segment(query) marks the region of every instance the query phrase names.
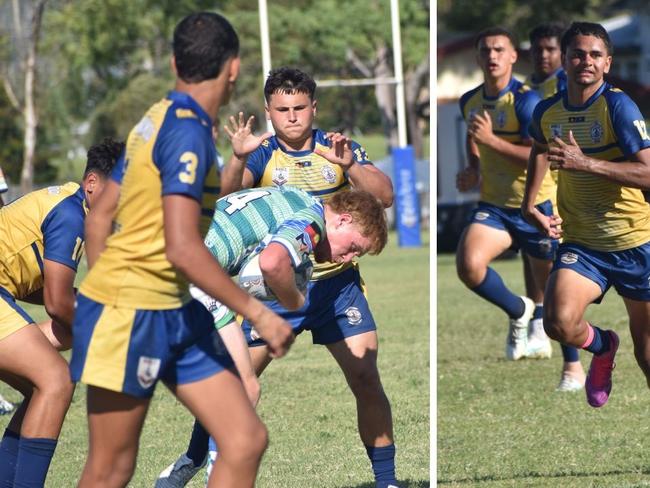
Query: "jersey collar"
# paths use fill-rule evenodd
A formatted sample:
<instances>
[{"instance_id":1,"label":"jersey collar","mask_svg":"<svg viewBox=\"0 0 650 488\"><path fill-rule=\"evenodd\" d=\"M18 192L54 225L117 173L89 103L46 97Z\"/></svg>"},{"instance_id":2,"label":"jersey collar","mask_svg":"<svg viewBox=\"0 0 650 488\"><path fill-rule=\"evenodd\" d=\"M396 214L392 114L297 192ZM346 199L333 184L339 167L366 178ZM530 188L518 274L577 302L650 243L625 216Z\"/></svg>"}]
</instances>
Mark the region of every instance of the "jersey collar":
<instances>
[{"instance_id":1,"label":"jersey collar","mask_svg":"<svg viewBox=\"0 0 650 488\"><path fill-rule=\"evenodd\" d=\"M213 124L210 117L203 109L189 94L173 90L168 93L167 98L173 101L182 105L189 106L197 115L201 121L202 125L206 126L211 129Z\"/></svg>"},{"instance_id":2,"label":"jersey collar","mask_svg":"<svg viewBox=\"0 0 650 488\"><path fill-rule=\"evenodd\" d=\"M564 90L562 94L564 108L569 111L580 111L584 110L590 106L596 99L602 95L604 91L611 87L610 83L604 82L599 88L586 102L586 103L580 106L573 106L569 104L568 97L568 89Z\"/></svg>"},{"instance_id":3,"label":"jersey collar","mask_svg":"<svg viewBox=\"0 0 650 488\"><path fill-rule=\"evenodd\" d=\"M514 86L516 82L516 81L515 77L511 78L507 85L495 96L488 96L486 93L485 88L485 84L483 84L482 90L483 94L483 98L486 100L497 100L513 89Z\"/></svg>"}]
</instances>

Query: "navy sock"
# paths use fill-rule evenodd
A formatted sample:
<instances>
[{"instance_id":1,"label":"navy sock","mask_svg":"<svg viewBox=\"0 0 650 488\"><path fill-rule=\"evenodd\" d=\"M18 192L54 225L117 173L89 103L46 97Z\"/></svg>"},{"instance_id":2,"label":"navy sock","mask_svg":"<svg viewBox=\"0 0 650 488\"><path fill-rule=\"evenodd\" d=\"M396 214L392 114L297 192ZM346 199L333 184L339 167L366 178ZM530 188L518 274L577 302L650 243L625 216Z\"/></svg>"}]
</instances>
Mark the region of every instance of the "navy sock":
<instances>
[{"instance_id":1,"label":"navy sock","mask_svg":"<svg viewBox=\"0 0 650 488\"><path fill-rule=\"evenodd\" d=\"M524 314L525 308L524 301L518 296L512 293L505 285L499 274L488 266L486 275L482 283L471 290L477 294L500 308L506 312L510 318L519 318Z\"/></svg>"},{"instance_id":2,"label":"navy sock","mask_svg":"<svg viewBox=\"0 0 650 488\"><path fill-rule=\"evenodd\" d=\"M0 446L0 488L12 488L14 484L14 480L16 468L16 463L18 454L19 440L20 438L18 434L5 428L3 437Z\"/></svg>"},{"instance_id":3,"label":"navy sock","mask_svg":"<svg viewBox=\"0 0 650 488\"><path fill-rule=\"evenodd\" d=\"M536 304L535 307L532 319L534 320L539 319L543 319L543 305L541 304Z\"/></svg>"},{"instance_id":4,"label":"navy sock","mask_svg":"<svg viewBox=\"0 0 650 488\"><path fill-rule=\"evenodd\" d=\"M593 325L590 326L593 328L594 336L592 342L588 346L584 347L584 349L596 355L600 355L610 350L610 341L609 334L598 327Z\"/></svg>"},{"instance_id":5,"label":"navy sock","mask_svg":"<svg viewBox=\"0 0 650 488\"><path fill-rule=\"evenodd\" d=\"M43 488L47 474L57 443L57 439L35 438L20 437L19 446L14 483L15 488Z\"/></svg>"},{"instance_id":6,"label":"navy sock","mask_svg":"<svg viewBox=\"0 0 650 488\"><path fill-rule=\"evenodd\" d=\"M396 449L394 443L388 446L382 447L365 446L369 458L371 462L377 486L386 486L390 483L396 483L395 472L395 453Z\"/></svg>"},{"instance_id":7,"label":"navy sock","mask_svg":"<svg viewBox=\"0 0 650 488\"><path fill-rule=\"evenodd\" d=\"M579 361L579 352L577 348L569 345L561 344L562 353L564 362L575 362Z\"/></svg>"},{"instance_id":8,"label":"navy sock","mask_svg":"<svg viewBox=\"0 0 650 488\"><path fill-rule=\"evenodd\" d=\"M206 458L208 451L208 444L209 434L196 419L195 421L191 437L186 454L193 462L195 466L200 466Z\"/></svg>"}]
</instances>

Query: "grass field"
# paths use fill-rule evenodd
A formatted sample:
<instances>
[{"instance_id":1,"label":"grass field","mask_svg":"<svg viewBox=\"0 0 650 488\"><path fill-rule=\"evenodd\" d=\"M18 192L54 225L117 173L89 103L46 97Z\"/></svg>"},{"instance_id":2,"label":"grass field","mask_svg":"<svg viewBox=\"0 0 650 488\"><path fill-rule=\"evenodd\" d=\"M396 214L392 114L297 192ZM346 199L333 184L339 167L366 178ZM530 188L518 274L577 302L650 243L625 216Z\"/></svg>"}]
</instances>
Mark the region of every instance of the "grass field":
<instances>
[{"instance_id":1,"label":"grass field","mask_svg":"<svg viewBox=\"0 0 650 488\"><path fill-rule=\"evenodd\" d=\"M370 465L357 433L355 403L342 375L324 347L312 346L310 334L301 334L287 357L273 363L262 377L262 400L258 411L270 432L270 445L262 462L257 486L264 488L374 487ZM429 487L430 436L429 432L429 256L427 235L424 247L415 249L398 249L393 235L390 244L380 256L362 259L362 270L369 289L369 297L380 331L379 365L384 387L391 401L397 447L398 477L404 481L404 487ZM158 473L185 450L192 424L192 418L164 387L158 386L141 440L136 474L129 487L151 487ZM67 417L46 485L52 488L75 487L87 453L87 435L84 386L79 386ZM10 400L19 401L20 395L1 383L0 392ZM189 487L203 486L203 477L198 475ZM34 318L44 318L42 310L31 308ZM9 417L0 417L3 429Z\"/></svg>"},{"instance_id":2,"label":"grass field","mask_svg":"<svg viewBox=\"0 0 650 488\"><path fill-rule=\"evenodd\" d=\"M608 404L600 409L590 408L586 402L584 393L554 393L561 366L561 348L554 342L554 357L550 360L508 362L503 359L507 321L504 313L467 290L456 277L453 256L444 255L437 258L437 478L438 486L461 487L633 487L650 486L650 466L646 453L650 431L648 412L650 397L645 380L634 359L625 310L620 298L611 290L601 305L592 305L588 311L588 319L607 328L615 328L621 339L614 376L613 391ZM515 292L523 293L520 259L495 262L494 267ZM591 358L587 352L580 356L586 369Z\"/></svg>"}]
</instances>

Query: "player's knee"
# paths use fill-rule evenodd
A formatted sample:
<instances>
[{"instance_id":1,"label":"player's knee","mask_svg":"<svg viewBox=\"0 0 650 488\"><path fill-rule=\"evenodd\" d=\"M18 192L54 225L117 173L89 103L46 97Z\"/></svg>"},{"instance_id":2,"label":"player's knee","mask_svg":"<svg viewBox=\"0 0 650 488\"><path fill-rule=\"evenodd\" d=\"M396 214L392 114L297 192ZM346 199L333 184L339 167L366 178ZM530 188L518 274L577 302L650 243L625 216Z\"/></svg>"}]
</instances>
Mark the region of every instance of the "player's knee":
<instances>
[{"instance_id":1,"label":"player's knee","mask_svg":"<svg viewBox=\"0 0 650 488\"><path fill-rule=\"evenodd\" d=\"M580 317L576 316L568 307L562 307L544 306L544 328L547 335L553 339L562 342L570 342L573 337L577 325L580 321Z\"/></svg>"},{"instance_id":2,"label":"player's knee","mask_svg":"<svg viewBox=\"0 0 650 488\"><path fill-rule=\"evenodd\" d=\"M458 257L456 265L458 278L467 286L473 288L479 285L485 274L485 264L478 257L470 255L464 255Z\"/></svg>"},{"instance_id":3,"label":"player's knee","mask_svg":"<svg viewBox=\"0 0 650 488\"><path fill-rule=\"evenodd\" d=\"M224 459L232 463L241 464L247 464L253 462L258 462L261 458L268 445L268 432L264 424L259 420L247 428L239 429L233 435L229 435L227 439L220 443L218 441L220 454Z\"/></svg>"},{"instance_id":4,"label":"player's knee","mask_svg":"<svg viewBox=\"0 0 650 488\"><path fill-rule=\"evenodd\" d=\"M366 368L363 368L348 375L348 382L352 391L356 397L375 397L384 395L379 373L376 367L370 367Z\"/></svg>"}]
</instances>

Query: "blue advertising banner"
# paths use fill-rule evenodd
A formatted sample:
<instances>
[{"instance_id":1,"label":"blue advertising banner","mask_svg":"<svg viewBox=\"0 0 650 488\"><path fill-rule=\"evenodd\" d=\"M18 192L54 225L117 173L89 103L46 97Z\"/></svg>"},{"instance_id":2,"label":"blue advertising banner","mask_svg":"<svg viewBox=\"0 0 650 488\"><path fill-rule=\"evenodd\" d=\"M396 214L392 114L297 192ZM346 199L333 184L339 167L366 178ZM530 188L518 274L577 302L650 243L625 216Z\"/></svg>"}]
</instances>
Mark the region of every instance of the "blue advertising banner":
<instances>
[{"instance_id":1,"label":"blue advertising banner","mask_svg":"<svg viewBox=\"0 0 650 488\"><path fill-rule=\"evenodd\" d=\"M398 148L392 148L392 154L394 166L394 178L396 202L396 226L398 233L398 242L400 247L414 247L421 246L419 205L415 182L416 181L415 166L415 157L412 145Z\"/></svg>"}]
</instances>

